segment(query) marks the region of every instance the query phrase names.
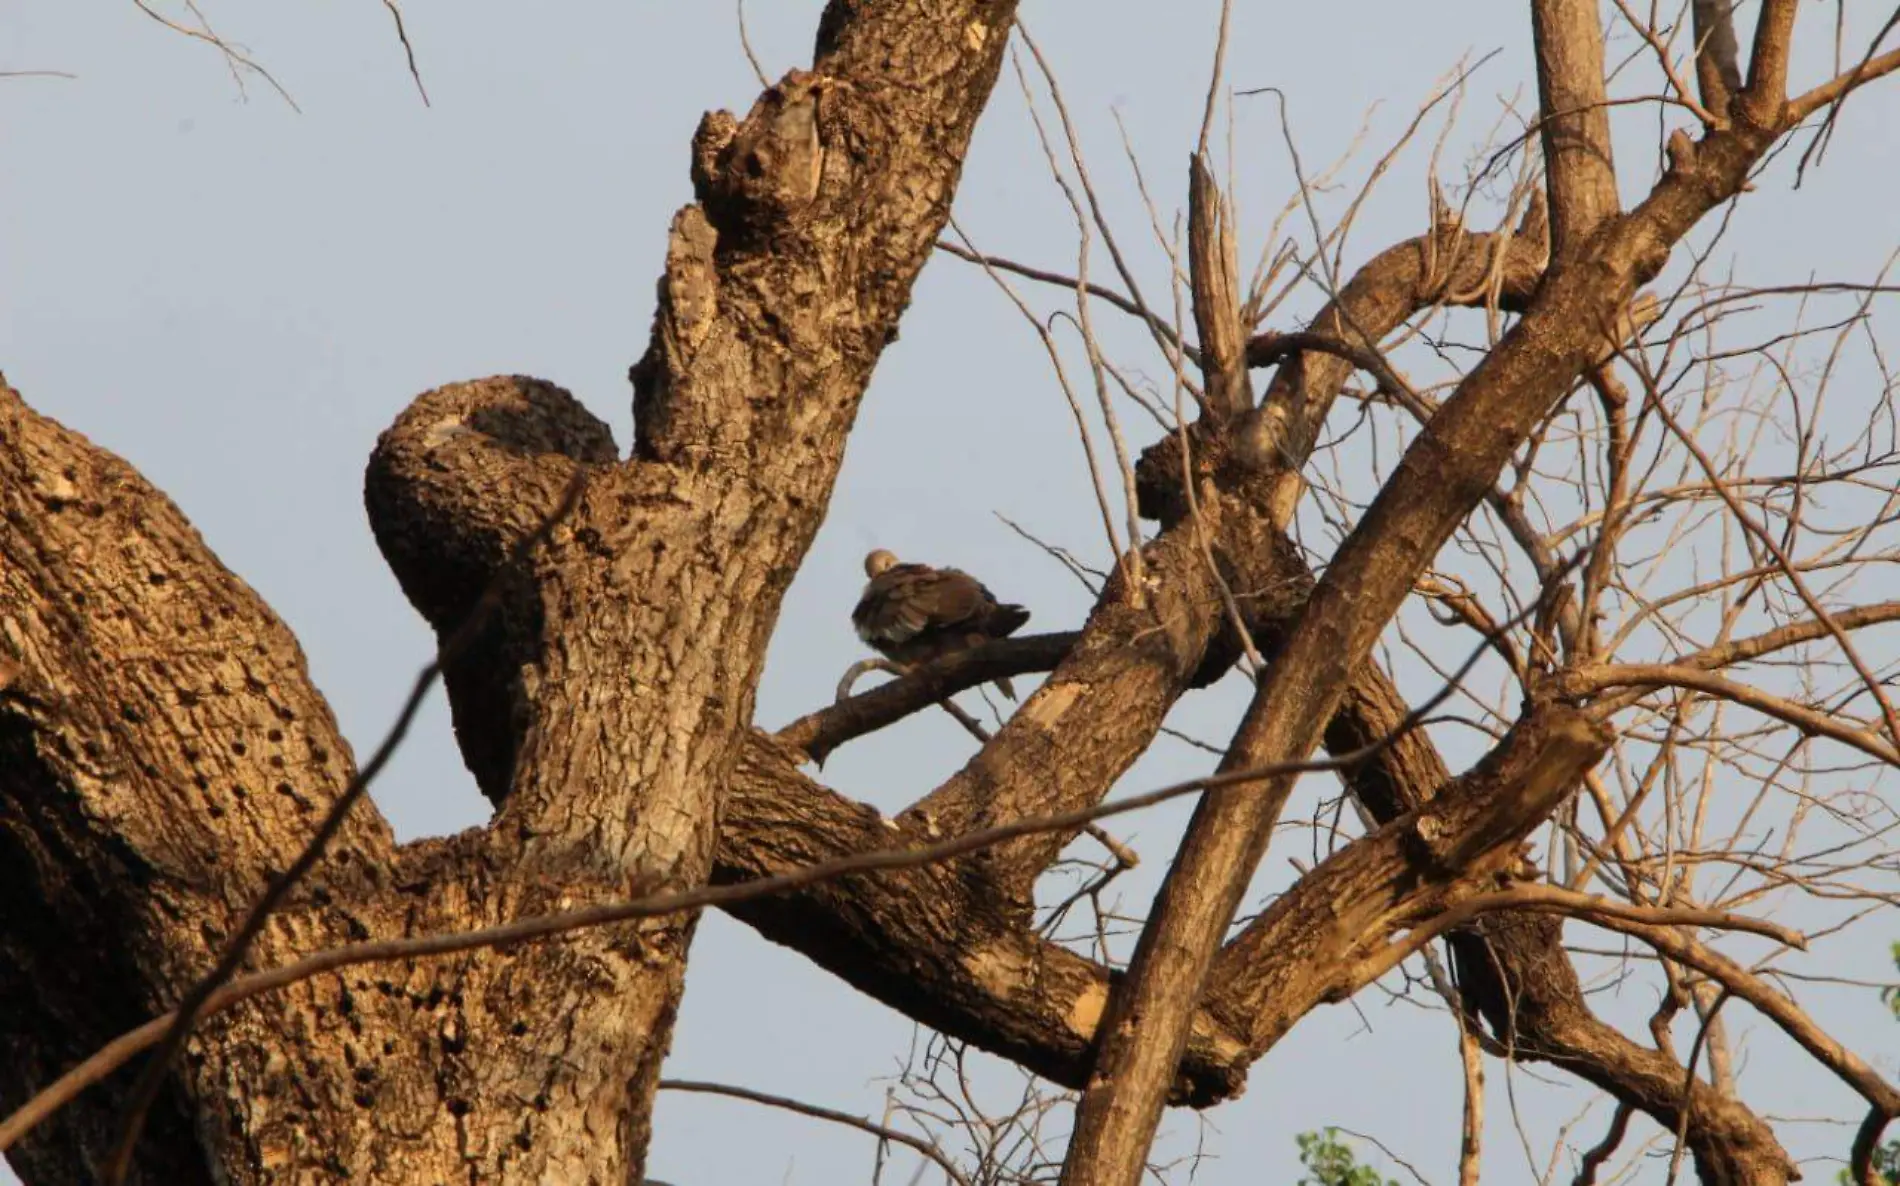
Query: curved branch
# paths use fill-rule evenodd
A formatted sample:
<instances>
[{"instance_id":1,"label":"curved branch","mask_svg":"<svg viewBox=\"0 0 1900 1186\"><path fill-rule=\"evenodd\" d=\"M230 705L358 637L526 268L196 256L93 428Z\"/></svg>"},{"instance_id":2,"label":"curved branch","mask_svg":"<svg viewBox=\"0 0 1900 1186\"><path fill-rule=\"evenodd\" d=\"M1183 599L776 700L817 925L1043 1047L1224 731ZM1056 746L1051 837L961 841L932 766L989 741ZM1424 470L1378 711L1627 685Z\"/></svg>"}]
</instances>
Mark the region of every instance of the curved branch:
<instances>
[{"instance_id":1,"label":"curved branch","mask_svg":"<svg viewBox=\"0 0 1900 1186\"><path fill-rule=\"evenodd\" d=\"M1080 638L1079 632L1062 632L999 640L924 664L896 679L801 717L775 732L776 739L802 750L819 764L842 744L885 727L957 693L1005 677L1050 670L1057 666Z\"/></svg>"},{"instance_id":2,"label":"curved branch","mask_svg":"<svg viewBox=\"0 0 1900 1186\"><path fill-rule=\"evenodd\" d=\"M855 1115L781 1096L731 1085L700 1081L664 1079L658 1085L660 1090L725 1096L780 1109L846 1126L909 1147L934 1163L959 1186L971 1186L971 1181L935 1143Z\"/></svg>"},{"instance_id":3,"label":"curved branch","mask_svg":"<svg viewBox=\"0 0 1900 1186\"><path fill-rule=\"evenodd\" d=\"M1875 1108L1890 1118L1900 1114L1900 1089L1896 1089L1860 1058L1820 1028L1792 999L1777 991L1744 968L1673 927L1658 926L1611 915L1601 915L1594 919L1600 925L1637 937L1661 953L1712 978L1777 1025L1780 1029Z\"/></svg>"},{"instance_id":4,"label":"curved branch","mask_svg":"<svg viewBox=\"0 0 1900 1186\"><path fill-rule=\"evenodd\" d=\"M1849 1167L1852 1180L1860 1186L1884 1186L1874 1167L1874 1157L1879 1146L1879 1141L1894 1114L1875 1106L1857 1129L1850 1153Z\"/></svg>"},{"instance_id":5,"label":"curved branch","mask_svg":"<svg viewBox=\"0 0 1900 1186\"><path fill-rule=\"evenodd\" d=\"M1673 664L1599 664L1570 669L1556 677L1556 683L1570 694L1583 695L1615 687L1681 687L1718 697L1788 723L1803 732L1841 742L1890 765L1900 765L1900 755L1883 736L1847 724L1833 714L1817 710L1693 666ZM1605 714L1627 706L1635 697L1615 698L1599 706Z\"/></svg>"}]
</instances>

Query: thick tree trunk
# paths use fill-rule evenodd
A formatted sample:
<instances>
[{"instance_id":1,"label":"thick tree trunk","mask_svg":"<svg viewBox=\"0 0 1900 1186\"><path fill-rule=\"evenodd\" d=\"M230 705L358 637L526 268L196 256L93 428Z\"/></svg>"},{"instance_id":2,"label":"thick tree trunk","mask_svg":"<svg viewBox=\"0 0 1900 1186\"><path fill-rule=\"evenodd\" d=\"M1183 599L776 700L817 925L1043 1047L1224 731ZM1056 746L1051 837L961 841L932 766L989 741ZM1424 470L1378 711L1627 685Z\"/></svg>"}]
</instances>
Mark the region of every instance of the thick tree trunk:
<instances>
[{"instance_id":1,"label":"thick tree trunk","mask_svg":"<svg viewBox=\"0 0 1900 1186\"><path fill-rule=\"evenodd\" d=\"M696 201L675 218L650 351L635 371L638 438L631 462L562 391L527 379L454 385L419 399L380 443L367 482L373 528L408 592L441 631L454 630L490 580L504 577L500 613L448 673L466 758L500 809L490 828L400 850L367 803L249 955L256 966L348 942L471 927L706 881L712 866L722 791L749 737L754 689L781 599L823 516L858 402L948 211L971 133L999 69L1014 7L1008 0L870 4L839 0L823 16L813 68L769 88L745 119L709 114L692 145ZM288 631L209 552L171 504L125 465L0 392L0 625L22 671L0 703L0 1038L0 1105L9 1109L103 1040L170 1006L204 970L272 872L290 862L352 774L350 757ZM678 1001L693 920L674 917L595 930L554 942L319 978L212 1018L192 1040L141 1149L134 1173L142 1181L623 1182L640 1177L654 1089ZM113 1141L124 1084L115 1079L30 1136L18 1156L35 1182L86 1181ZM512 546L551 514L577 465L589 469L580 500L517 573L500 571Z\"/></svg>"}]
</instances>

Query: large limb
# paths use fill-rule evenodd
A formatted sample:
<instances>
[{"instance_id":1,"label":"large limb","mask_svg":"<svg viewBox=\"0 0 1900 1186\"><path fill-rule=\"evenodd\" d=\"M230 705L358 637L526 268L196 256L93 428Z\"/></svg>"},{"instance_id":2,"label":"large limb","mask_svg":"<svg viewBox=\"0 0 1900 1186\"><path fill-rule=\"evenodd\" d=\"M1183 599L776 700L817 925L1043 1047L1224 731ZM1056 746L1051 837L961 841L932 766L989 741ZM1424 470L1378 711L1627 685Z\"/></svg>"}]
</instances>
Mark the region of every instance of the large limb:
<instances>
[{"instance_id":1,"label":"large limb","mask_svg":"<svg viewBox=\"0 0 1900 1186\"><path fill-rule=\"evenodd\" d=\"M1052 1081L1079 1088L1085 1080L1096 1030L1114 977L1110 970L1038 935L1010 904L968 877L955 862L839 879L727 908L766 937L790 947L875 999L935 1029L1012 1060ZM729 788L715 881L736 884L856 853L916 842L874 808L840 796L798 772L798 750L762 733L749 745ZM1208 1018L1197 1026L1182 1068L1182 1101L1221 1099L1239 1089L1249 1062L1240 1039Z\"/></svg>"},{"instance_id":2,"label":"large limb","mask_svg":"<svg viewBox=\"0 0 1900 1186\"><path fill-rule=\"evenodd\" d=\"M1548 276L1522 318L1460 385L1407 451L1399 466L1340 549L1261 687L1233 747L1278 762L1310 753L1380 632L1444 541L1487 491L1510 454L1601 354L1601 341L1641 284L1660 270L1672 246L1711 208L1742 190L1748 172L1782 129L1743 118L1684 153L1635 212L1607 221L1576 254L1578 263ZM1246 790L1203 799L1144 931L1125 988L1113 1002L1094 1079L1081 1107L1063 1179L1072 1186L1137 1182L1189 1021L1180 1003L1197 1001L1220 940L1264 849L1294 779L1280 776Z\"/></svg>"},{"instance_id":3,"label":"large limb","mask_svg":"<svg viewBox=\"0 0 1900 1186\"><path fill-rule=\"evenodd\" d=\"M0 692L0 1050L0 1110L9 1111L105 1041L171 1006L209 965L273 870L286 866L354 772L349 748L309 677L294 637L246 584L220 565L175 506L122 461L29 407L0 380L0 646L14 676ZM406 1001L325 978L208 1021L153 1113L134 1171L148 1182L243 1181L250 1165L278 1163L306 1140L318 1136L344 1161L388 1135L353 1102L352 1060L380 1067L385 1055L337 1028L350 1009L368 1031L397 1034L412 1012ZM368 807L346 820L314 892L259 938L252 960L268 965L387 922L372 900L398 867L387 825ZM117 1138L129 1080L113 1079L66 1109L12 1152L28 1181L73 1182L74 1168L99 1163ZM261 1066L275 1032L319 1032L304 1048L307 1089L291 1094ZM352 1125L327 1132L325 1122L342 1117Z\"/></svg>"},{"instance_id":4,"label":"large limb","mask_svg":"<svg viewBox=\"0 0 1900 1186\"><path fill-rule=\"evenodd\" d=\"M1324 1001L1342 999L1363 985L1353 971L1400 932L1484 894L1515 874L1519 844L1607 745L1608 736L1573 710L1553 705L1529 717L1496 752L1429 803L1331 858L1276 903L1239 958L1249 974L1199 1012L1171 1097L1179 1103L1202 1107L1239 1094L1250 1066L1294 1021ZM1041 940L951 867L926 867L845 879L731 907L731 913L905 1014L1013 1060L1061 1084L1084 1084L1104 1005L1117 978L1100 966ZM841 798L797 773L795 749L762 736L746 753L729 794L718 879L734 883L904 841L897 828L872 809ZM1263 1035L1258 1018L1271 1011L1281 1024L1272 1035Z\"/></svg>"},{"instance_id":5,"label":"large limb","mask_svg":"<svg viewBox=\"0 0 1900 1186\"><path fill-rule=\"evenodd\" d=\"M1592 1012L1561 936L1561 916L1506 910L1487 914L1445 936L1459 973L1458 986L1466 1004L1488 1021L1500 1047L1514 1058L1548 1061L1603 1089L1623 1104L1649 1115L1664 1131L1682 1131L1702 1181L1716 1183L1781 1183L1789 1180L1794 1166L1769 1125L1738 1100L1696 1079L1684 1108L1685 1070L1675 1057L1633 1041ZM1284 1032L1288 1011L1275 994L1276 964L1259 958L1278 944L1270 917L1282 914L1278 902L1274 910L1253 922L1222 950L1209 974L1206 1001L1226 1003L1214 1011L1225 1029L1246 1034L1250 1057L1260 1057ZM1416 729L1341 772L1349 790L1380 824L1389 824L1426 804L1452 783L1443 760L1424 729ZM1359 752L1403 727L1412 711L1376 662L1362 666L1324 736L1324 747L1335 756Z\"/></svg>"}]
</instances>

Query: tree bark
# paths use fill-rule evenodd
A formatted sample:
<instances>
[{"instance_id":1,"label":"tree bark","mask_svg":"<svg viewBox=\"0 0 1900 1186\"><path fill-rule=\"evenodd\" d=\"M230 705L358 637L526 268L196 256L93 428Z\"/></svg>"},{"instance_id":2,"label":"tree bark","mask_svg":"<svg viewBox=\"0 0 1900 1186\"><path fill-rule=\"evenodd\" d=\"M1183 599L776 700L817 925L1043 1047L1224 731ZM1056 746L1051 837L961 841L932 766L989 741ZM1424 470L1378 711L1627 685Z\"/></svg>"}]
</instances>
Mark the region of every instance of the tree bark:
<instances>
[{"instance_id":1,"label":"tree bark","mask_svg":"<svg viewBox=\"0 0 1900 1186\"><path fill-rule=\"evenodd\" d=\"M1708 138L1667 173L1644 203L1627 217L1610 219L1584 244L1571 244L1579 263L1548 275L1524 315L1436 412L1335 556L1261 685L1220 769L1225 773L1303 758L1319 741L1362 661L1426 564L1489 488L1508 457L1602 352L1603 337L1641 285L1661 268L1672 245L1715 205L1740 191L1750 169L1778 136L1780 127L1740 121ZM1112 1003L1091 1085L1084 1097L1063 1175L1065 1186L1138 1183L1193 1013L1225 930L1265 847L1295 778L1284 775L1262 780L1256 789L1203 798L1144 929L1126 983ZM1551 200L1598 197L1604 161Z\"/></svg>"},{"instance_id":2,"label":"tree bark","mask_svg":"<svg viewBox=\"0 0 1900 1186\"><path fill-rule=\"evenodd\" d=\"M254 968L351 941L461 929L708 881L735 883L842 856L1097 804L1150 744L1180 695L1227 672L1243 644L1223 596L1274 663L1222 768L1231 772L1389 739L1407 709L1368 651L1399 599L1524 435L1602 355L1603 335L1697 217L1733 193L1778 133L1791 3L1769 0L1734 120L1687 150L1637 211L1618 216L1593 4L1538 0L1535 12L1553 227L1479 236L1449 224L1373 259L1301 339L1243 341L1231 241L1203 162L1191 174L1194 292L1213 413L1143 456L1141 510L1164 528L1143 550L1144 589L1112 579L1082 631L986 647L768 734L752 726L753 693L781 599L823 516L858 403L939 230L1008 35L1014 4L834 1L821 21L815 65L768 88L745 118L709 113L691 146L695 201L674 218L649 349L635 368L633 458L564 390L523 376L453 384L418 397L377 444L365 482L372 530L410 599L444 638L492 587L501 607L444 670L460 752L498 814L488 828L400 848L367 804L249 953ZM354 765L289 633L138 474L0 386L0 1014L0 1107L10 1108L102 1041L176 1002L351 777ZM1383 826L1335 854L1223 947L1216 946L1283 801L1288 779L1207 797L1127 978L1040 938L1030 924L1035 881L1077 833L1053 828L941 865L856 876L730 907L736 916L910 1016L1088 1093L1067 1181L1133 1181L1163 1100L1202 1106L1240 1093L1249 1066L1310 1010L1358 990L1401 936L1519 877L1519 845L1602 749L1603 735L1544 688L1504 744L1456 779L1422 731L1402 736L1341 774ZM626 1181L640 1176L655 1083L677 1009L693 919L622 924L541 944L323 976L209 1019L186 1049L138 1152L141 1181ZM1707 1182L1783 1183L1794 1169L1758 1116L1591 1015L1551 917L1507 909L1451 936L1465 998L1513 1054L1560 1064L1684 1135ZM1441 409L1319 583L1285 531L1301 465L1356 365L1389 382L1378 343L1420 308L1495 294L1523 320ZM1051 677L961 771L894 819L835 794L797 769L858 734L997 674L1054 669ZM116 1138L124 1075L81 1098L17 1150L30 1181L79 1181ZM518 570L511 558L555 513L577 473L581 496ZM1246 367L1284 359L1258 409ZM1733 43L1711 61L1734 90Z\"/></svg>"},{"instance_id":3,"label":"tree bark","mask_svg":"<svg viewBox=\"0 0 1900 1186\"><path fill-rule=\"evenodd\" d=\"M400 850L367 804L250 955L260 965L349 940L463 928L705 881L712 867L721 793L749 738L754 686L782 596L823 516L858 402L946 216L970 135L999 70L1014 3L837 3L821 20L813 66L769 88L743 121L718 112L702 120L691 158L697 200L675 218L650 350L634 372L637 439L628 463L557 388L520 378L455 385L420 398L380 443L366 483L373 528L406 589L439 629L453 629L490 580L506 580L501 613L449 674L465 756L500 809L490 828ZM1 943L9 1108L88 1047L170 1004L211 962L225 933L349 780L350 756L282 624L212 556L164 497L77 435L31 413L6 391L2 613L26 676L9 689L0 723L0 844L10 858ZM134 1169L141 1181L625 1181L641 1177L653 1092L677 1007L692 919L605 927L554 943L322 978L212 1019L192 1041ZM118 1096L110 1083L27 1140L20 1156L41 1181L79 1181L113 1138ZM549 514L577 464L589 470L579 503L519 573L499 571L510 546ZM66 942L75 925L98 940L75 955ZM43 996L61 978L85 991Z\"/></svg>"}]
</instances>

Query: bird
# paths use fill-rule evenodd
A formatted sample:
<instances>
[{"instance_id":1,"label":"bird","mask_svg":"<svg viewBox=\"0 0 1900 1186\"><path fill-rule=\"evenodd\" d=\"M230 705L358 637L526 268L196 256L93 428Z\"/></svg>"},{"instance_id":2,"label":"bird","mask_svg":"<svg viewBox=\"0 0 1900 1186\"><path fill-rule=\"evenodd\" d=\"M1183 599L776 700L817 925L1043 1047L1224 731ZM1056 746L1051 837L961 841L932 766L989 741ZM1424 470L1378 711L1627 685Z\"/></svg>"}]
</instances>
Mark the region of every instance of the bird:
<instances>
[{"instance_id":1,"label":"bird","mask_svg":"<svg viewBox=\"0 0 1900 1186\"><path fill-rule=\"evenodd\" d=\"M880 548L869 553L863 563L869 580L851 616L859 638L890 661L905 667L955 653L1013 634L1029 620L1030 612L1019 604L999 603L989 589L971 575L953 568L938 569L921 563L901 563L891 551ZM1015 692L1006 678L995 682L1012 701Z\"/></svg>"}]
</instances>

